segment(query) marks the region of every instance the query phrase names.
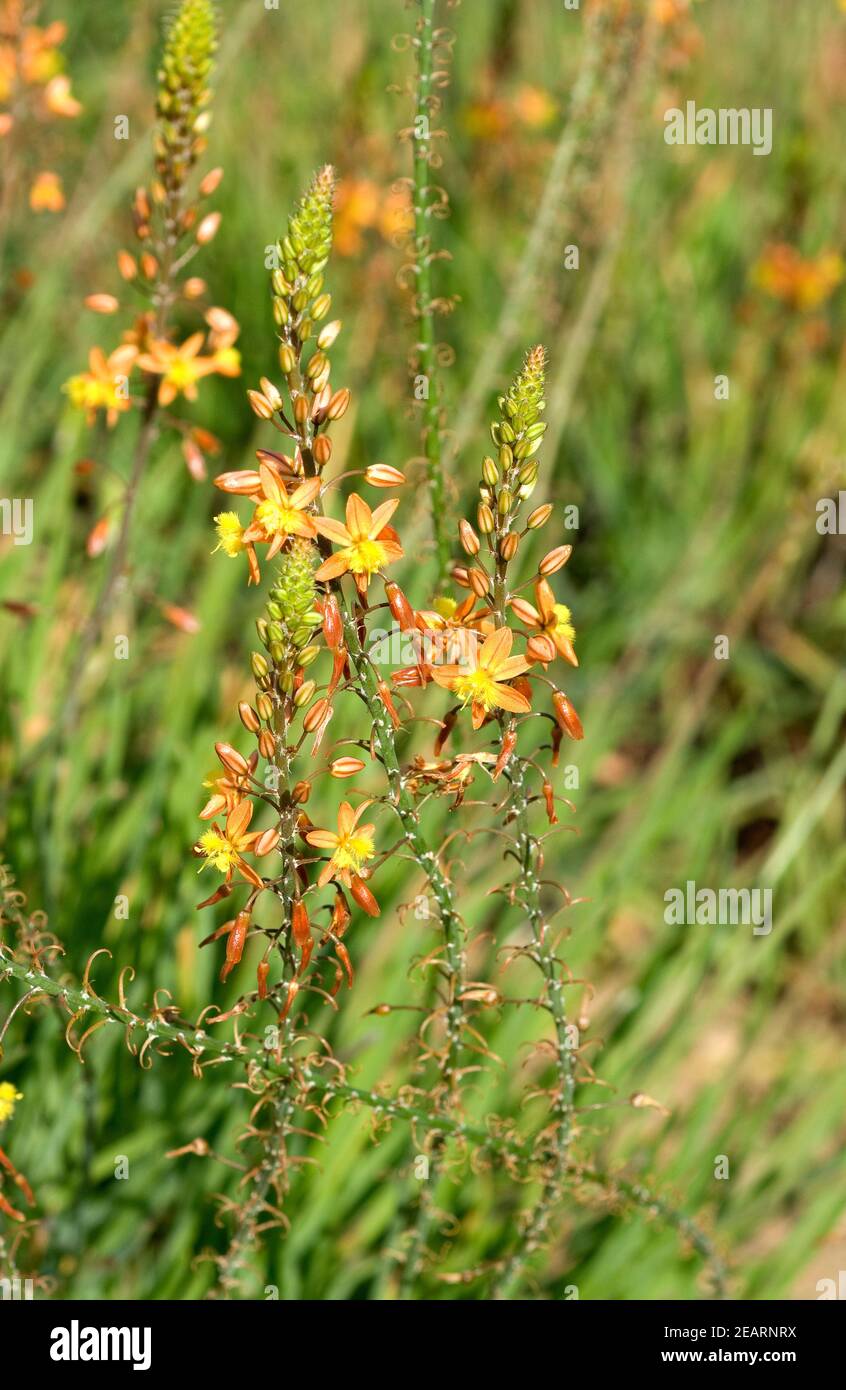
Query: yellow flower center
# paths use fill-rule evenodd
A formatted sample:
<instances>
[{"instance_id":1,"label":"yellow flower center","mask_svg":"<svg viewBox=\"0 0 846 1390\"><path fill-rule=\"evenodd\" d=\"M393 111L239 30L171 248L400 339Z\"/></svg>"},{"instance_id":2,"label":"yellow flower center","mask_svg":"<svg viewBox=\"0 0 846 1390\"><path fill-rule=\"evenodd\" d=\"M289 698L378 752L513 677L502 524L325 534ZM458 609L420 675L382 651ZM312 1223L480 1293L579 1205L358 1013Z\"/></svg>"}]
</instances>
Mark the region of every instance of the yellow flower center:
<instances>
[{"instance_id":1,"label":"yellow flower center","mask_svg":"<svg viewBox=\"0 0 846 1390\"><path fill-rule=\"evenodd\" d=\"M457 608L457 602L454 598L447 596L439 596L434 601L434 610L442 617L446 619L452 618Z\"/></svg>"},{"instance_id":2,"label":"yellow flower center","mask_svg":"<svg viewBox=\"0 0 846 1390\"><path fill-rule=\"evenodd\" d=\"M341 836L337 847L331 857L337 869L351 869L354 873L359 873L367 860L371 858L375 852L373 840L371 834L355 831L345 836Z\"/></svg>"},{"instance_id":3,"label":"yellow flower center","mask_svg":"<svg viewBox=\"0 0 846 1390\"><path fill-rule=\"evenodd\" d=\"M565 604L555 604L553 610L553 617L548 626L552 632L567 639L572 642L575 637L575 630L571 622L571 612Z\"/></svg>"},{"instance_id":4,"label":"yellow flower center","mask_svg":"<svg viewBox=\"0 0 846 1390\"><path fill-rule=\"evenodd\" d=\"M8 1082L0 1083L0 1123L11 1117L14 1111L17 1101L23 1098L22 1093L17 1092L13 1084Z\"/></svg>"},{"instance_id":5,"label":"yellow flower center","mask_svg":"<svg viewBox=\"0 0 846 1390\"><path fill-rule=\"evenodd\" d=\"M487 712L497 707L495 686L496 682L494 677L486 667L479 667L473 671L456 678L454 689L464 706L469 703L481 704Z\"/></svg>"},{"instance_id":6,"label":"yellow flower center","mask_svg":"<svg viewBox=\"0 0 846 1390\"><path fill-rule=\"evenodd\" d=\"M211 830L201 836L199 844L209 864L223 872L229 869L235 861L237 856L235 848L224 836L215 831Z\"/></svg>"},{"instance_id":7,"label":"yellow flower center","mask_svg":"<svg viewBox=\"0 0 846 1390\"><path fill-rule=\"evenodd\" d=\"M376 540L364 539L355 543L342 552L347 558L350 571L355 574L365 574L369 575L377 571L385 564L386 556L383 544Z\"/></svg>"},{"instance_id":8,"label":"yellow flower center","mask_svg":"<svg viewBox=\"0 0 846 1390\"><path fill-rule=\"evenodd\" d=\"M268 535L282 534L289 535L297 524L299 515L297 509L285 504L267 500L258 505L255 516L256 521Z\"/></svg>"},{"instance_id":9,"label":"yellow flower center","mask_svg":"<svg viewBox=\"0 0 846 1390\"><path fill-rule=\"evenodd\" d=\"M176 357L168 368L166 379L177 391L182 391L196 380L199 374L196 368L194 360Z\"/></svg>"},{"instance_id":10,"label":"yellow flower center","mask_svg":"<svg viewBox=\"0 0 846 1390\"><path fill-rule=\"evenodd\" d=\"M233 557L238 555L243 549L243 528L237 514L231 511L219 514L215 518L216 529L219 539L219 543L216 549L222 549L227 556Z\"/></svg>"}]
</instances>

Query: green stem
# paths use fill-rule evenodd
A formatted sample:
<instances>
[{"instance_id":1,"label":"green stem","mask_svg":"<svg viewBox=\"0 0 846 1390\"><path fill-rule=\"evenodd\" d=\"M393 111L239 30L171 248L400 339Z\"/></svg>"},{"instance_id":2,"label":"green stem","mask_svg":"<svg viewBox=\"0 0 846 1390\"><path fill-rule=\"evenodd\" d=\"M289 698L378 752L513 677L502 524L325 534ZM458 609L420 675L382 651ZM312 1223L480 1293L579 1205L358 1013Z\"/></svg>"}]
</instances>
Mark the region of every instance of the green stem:
<instances>
[{"instance_id":1,"label":"green stem","mask_svg":"<svg viewBox=\"0 0 846 1390\"><path fill-rule=\"evenodd\" d=\"M463 951L463 927L454 905L452 885L422 833L416 808L398 759L391 719L379 695L377 678L372 664L361 645L357 623L338 587L341 600L346 645L373 723L375 744L387 776L393 808L404 831L406 844L417 864L426 877L438 908L445 949L443 968L447 994L446 1011L446 1054L442 1072L449 1091L453 1092L458 1082L463 1022L463 1006L459 997L464 970Z\"/></svg>"},{"instance_id":2,"label":"green stem","mask_svg":"<svg viewBox=\"0 0 846 1390\"><path fill-rule=\"evenodd\" d=\"M433 45L435 0L420 0L420 32L417 41L416 109L413 136L413 199L414 227L413 242L416 277L417 342L416 346L418 371L425 381L426 395L423 404L423 447L426 459L439 582L447 575L451 556L443 472L439 392L435 374L436 361L435 318L432 296L429 186L431 146L429 124L432 114Z\"/></svg>"}]
</instances>

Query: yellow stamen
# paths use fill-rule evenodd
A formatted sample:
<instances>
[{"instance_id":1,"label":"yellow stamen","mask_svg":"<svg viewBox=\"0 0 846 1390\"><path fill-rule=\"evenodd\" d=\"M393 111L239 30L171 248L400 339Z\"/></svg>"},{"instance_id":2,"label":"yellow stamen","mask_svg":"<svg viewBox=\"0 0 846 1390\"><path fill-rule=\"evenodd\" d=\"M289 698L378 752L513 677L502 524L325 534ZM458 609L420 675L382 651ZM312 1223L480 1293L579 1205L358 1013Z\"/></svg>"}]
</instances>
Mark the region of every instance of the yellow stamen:
<instances>
[{"instance_id":1,"label":"yellow stamen","mask_svg":"<svg viewBox=\"0 0 846 1390\"><path fill-rule=\"evenodd\" d=\"M209 864L222 872L227 871L234 863L237 857L237 853L233 845L224 836L213 830L203 834L198 842Z\"/></svg>"},{"instance_id":2,"label":"yellow stamen","mask_svg":"<svg viewBox=\"0 0 846 1390\"><path fill-rule=\"evenodd\" d=\"M386 562L386 553L383 544L376 540L365 539L356 542L342 552L347 560L349 570L354 574L372 574L380 569Z\"/></svg>"},{"instance_id":3,"label":"yellow stamen","mask_svg":"<svg viewBox=\"0 0 846 1390\"><path fill-rule=\"evenodd\" d=\"M293 530L299 523L301 516L297 509L285 504L268 500L259 504L256 510L255 517L256 521L268 535L280 534L285 535L292 534Z\"/></svg>"},{"instance_id":4,"label":"yellow stamen","mask_svg":"<svg viewBox=\"0 0 846 1390\"><path fill-rule=\"evenodd\" d=\"M226 555L232 557L237 556L243 549L243 527L236 512L230 511L219 514L215 517L216 530L219 538L219 543L215 550L223 550Z\"/></svg>"},{"instance_id":5,"label":"yellow stamen","mask_svg":"<svg viewBox=\"0 0 846 1390\"><path fill-rule=\"evenodd\" d=\"M368 859L372 857L375 851L373 839L370 833L354 832L348 835L340 837L338 845L332 856L332 861L337 869L349 869L358 874Z\"/></svg>"},{"instance_id":6,"label":"yellow stamen","mask_svg":"<svg viewBox=\"0 0 846 1390\"><path fill-rule=\"evenodd\" d=\"M454 688L463 705L470 703L481 704L487 712L497 707L496 692L495 688L496 682L490 671L484 667L479 667L466 675L457 676Z\"/></svg>"}]
</instances>

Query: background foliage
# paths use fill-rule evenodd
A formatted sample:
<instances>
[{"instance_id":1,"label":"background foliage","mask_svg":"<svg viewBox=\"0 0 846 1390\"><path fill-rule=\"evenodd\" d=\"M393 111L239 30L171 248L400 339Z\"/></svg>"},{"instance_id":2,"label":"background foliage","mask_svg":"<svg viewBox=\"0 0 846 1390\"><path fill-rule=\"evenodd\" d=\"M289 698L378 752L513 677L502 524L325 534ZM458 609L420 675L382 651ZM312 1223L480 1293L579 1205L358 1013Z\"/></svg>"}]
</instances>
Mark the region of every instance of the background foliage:
<instances>
[{"instance_id":1,"label":"background foliage","mask_svg":"<svg viewBox=\"0 0 846 1390\"><path fill-rule=\"evenodd\" d=\"M567 685L587 732L569 759L579 765L578 833L551 840L547 869L576 896L565 955L575 976L593 981L589 1056L621 1105L597 1113L598 1147L610 1165L661 1174L661 1189L704 1217L731 1266L739 1297L809 1296L844 1263L844 809L843 538L816 533L816 500L837 494L846 406L843 290L804 312L757 287L755 268L770 243L787 241L808 256L840 247L846 174L842 158L846 18L833 0L785 8L775 0L704 0L658 34L652 68L636 80L630 60L602 68L548 232L540 273L517 323L519 345L544 340L551 356L550 432L543 473L551 500L580 507L576 550L561 583L578 625L581 666ZM43 748L72 641L100 580L84 540L127 474L133 427L89 432L60 391L104 326L81 308L85 293L115 289L114 249L126 243L127 200L147 168L161 5L50 0L48 13L68 20L67 61L85 113L61 132L66 211L24 218L11 235L2 288L0 450L1 495L35 499L34 545L1 544L0 598L34 611L0 610L2 855L61 940L76 974L99 946L98 988L111 994L120 966L134 965L138 1000L166 986L188 1016L239 991L216 983L217 956L202 952L193 842L212 748L245 690L255 605L238 567L211 555L214 489L189 477L176 441L165 437L143 492L132 543L131 579L111 628L130 635L131 661L115 662L109 633L89 665L82 709L62 745ZM419 447L407 373L412 332L393 239L392 182L408 171L409 96L388 91L411 71L391 38L414 18L391 0L348 0L267 11L258 0L222 0L224 31L209 157L227 170L215 201L225 217L201 272L242 324L243 381L207 381L195 417L221 438L226 467L247 467L256 441L241 389L275 366L264 254L313 168L330 159L343 179L331 284L347 329L337 347L336 381L352 386L355 403L335 441L354 467L381 460L402 467ZM165 1155L199 1135L226 1153L243 1124L244 1100L212 1072L199 1083L182 1055L142 1071L107 1029L92 1042L83 1067L63 1043L59 1015L39 1012L9 1029L0 1074L25 1094L1 1140L34 1185L43 1222L32 1239L33 1266L56 1277L58 1297L200 1297L214 1277L195 1252L223 1246L212 1194L234 1188L238 1175L206 1159ZM462 446L447 470L453 506L472 501L492 397L519 363L513 343L475 410L467 392L522 263L580 60L583 18L551 0L467 0L444 16L457 35L442 150L453 215L435 233L453 259L437 268L456 310L440 326L456 357L443 376L448 418ZM372 1145L367 1115L343 1114L294 1183L289 1237L271 1237L244 1291L277 1283L285 1298L385 1297L385 1261L407 1180L398 1176L399 1133ZM402 1017L367 1016L378 1001L416 998L408 963L434 946L432 926L401 910L410 884L397 862L380 872L381 919L356 918L350 942L359 977L332 1024L331 1043L363 1086L402 1072ZM650 1221L577 1206L559 1214L545 1297L577 1282L581 1298L698 1298L700 1264ZM768 159L741 148L671 150L663 142L662 111L690 98L705 106L772 106L775 140ZM742 927L667 927L663 893L688 879L712 886L772 885L775 929L759 939ZM464 1261L491 1256L513 1216L484 1174L463 1177ZM521 1045L535 1024L505 1013L492 1038L503 1065L493 1101L504 1112L521 1106ZM431 553L423 494L408 492L405 571L396 575L420 603ZM460 871L472 925L497 919L497 865L470 850ZM201 624L194 636L168 626L153 598L191 609ZM635 1091L659 1098L671 1115L626 1106ZM730 375L730 401L714 400L715 374ZM563 269L565 244L580 245L580 270ZM115 114L129 115L131 140L113 139ZM473 1297L472 1287L438 1285L436 1297ZM716 635L730 636L730 660L714 661ZM130 1157L130 1180L114 1180L115 1155ZM730 1181L713 1179L718 1154L731 1159ZM115 895L129 896L129 920L115 919Z\"/></svg>"}]
</instances>

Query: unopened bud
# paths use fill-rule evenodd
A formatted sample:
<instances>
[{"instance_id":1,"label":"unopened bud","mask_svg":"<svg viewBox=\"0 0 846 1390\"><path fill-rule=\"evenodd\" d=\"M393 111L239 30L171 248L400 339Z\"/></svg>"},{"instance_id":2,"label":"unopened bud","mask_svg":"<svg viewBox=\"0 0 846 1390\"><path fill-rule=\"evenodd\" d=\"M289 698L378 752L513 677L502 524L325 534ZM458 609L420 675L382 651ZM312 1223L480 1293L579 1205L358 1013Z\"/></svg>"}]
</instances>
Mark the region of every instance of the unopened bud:
<instances>
[{"instance_id":1,"label":"unopened bud","mask_svg":"<svg viewBox=\"0 0 846 1390\"><path fill-rule=\"evenodd\" d=\"M334 320L324 326L317 338L317 346L322 351L329 350L337 338L341 330L342 324L341 320Z\"/></svg>"},{"instance_id":2,"label":"unopened bud","mask_svg":"<svg viewBox=\"0 0 846 1390\"><path fill-rule=\"evenodd\" d=\"M563 692L557 691L553 695L553 706L556 719L559 726L568 736L576 740L582 739L584 735L582 723L576 711Z\"/></svg>"},{"instance_id":3,"label":"unopened bud","mask_svg":"<svg viewBox=\"0 0 846 1390\"><path fill-rule=\"evenodd\" d=\"M254 733L258 732L260 728L260 724L259 717L255 709L246 701L240 701L238 707L238 711L241 721L245 728Z\"/></svg>"},{"instance_id":4,"label":"unopened bud","mask_svg":"<svg viewBox=\"0 0 846 1390\"><path fill-rule=\"evenodd\" d=\"M406 477L401 471L390 465L382 464L370 465L365 471L364 477L367 482L373 486L390 488L403 485L406 481Z\"/></svg>"},{"instance_id":5,"label":"unopened bud","mask_svg":"<svg viewBox=\"0 0 846 1390\"><path fill-rule=\"evenodd\" d=\"M222 216L220 212L216 211L206 215L201 221L196 232L196 240L201 245L208 244L215 236L218 230L222 220Z\"/></svg>"},{"instance_id":6,"label":"unopened bud","mask_svg":"<svg viewBox=\"0 0 846 1390\"><path fill-rule=\"evenodd\" d=\"M304 682L297 691L294 697L294 704L298 709L310 703L316 689L316 682L310 679Z\"/></svg>"},{"instance_id":7,"label":"unopened bud","mask_svg":"<svg viewBox=\"0 0 846 1390\"><path fill-rule=\"evenodd\" d=\"M482 534L488 535L493 532L495 525L495 520L493 512L489 505L485 503L480 503L477 512L477 519L479 530Z\"/></svg>"},{"instance_id":8,"label":"unopened bud","mask_svg":"<svg viewBox=\"0 0 846 1390\"><path fill-rule=\"evenodd\" d=\"M546 503L536 508L529 514L526 524L528 529L538 529L546 523L550 516L553 510L552 504Z\"/></svg>"},{"instance_id":9,"label":"unopened bud","mask_svg":"<svg viewBox=\"0 0 846 1390\"><path fill-rule=\"evenodd\" d=\"M315 731L331 713L331 704L327 699L321 698L307 711L303 723L305 731L311 733Z\"/></svg>"},{"instance_id":10,"label":"unopened bud","mask_svg":"<svg viewBox=\"0 0 846 1390\"><path fill-rule=\"evenodd\" d=\"M555 548L547 553L540 562L539 571L541 576L548 577L562 568L568 561L572 553L572 545L564 545Z\"/></svg>"},{"instance_id":11,"label":"unopened bud","mask_svg":"<svg viewBox=\"0 0 846 1390\"><path fill-rule=\"evenodd\" d=\"M315 462L319 467L323 467L329 462L332 452L332 440L326 435L320 435L314 440L313 449L313 455Z\"/></svg>"},{"instance_id":12,"label":"unopened bud","mask_svg":"<svg viewBox=\"0 0 846 1390\"><path fill-rule=\"evenodd\" d=\"M346 411L350 403L351 393L346 387L333 394L327 407L327 415L329 419L336 420L341 418Z\"/></svg>"},{"instance_id":13,"label":"unopened bud","mask_svg":"<svg viewBox=\"0 0 846 1390\"><path fill-rule=\"evenodd\" d=\"M215 751L220 761L227 770L241 776L249 773L249 766L247 760L230 744L218 741L215 745Z\"/></svg>"},{"instance_id":14,"label":"unopened bud","mask_svg":"<svg viewBox=\"0 0 846 1390\"><path fill-rule=\"evenodd\" d=\"M366 765L363 760L350 756L344 756L332 762L329 769L332 776L338 779L342 779L354 776L363 771Z\"/></svg>"},{"instance_id":15,"label":"unopened bud","mask_svg":"<svg viewBox=\"0 0 846 1390\"><path fill-rule=\"evenodd\" d=\"M478 554L480 547L480 540L470 524L466 519L462 518L458 524L459 537L462 547L468 555L473 556Z\"/></svg>"}]
</instances>

